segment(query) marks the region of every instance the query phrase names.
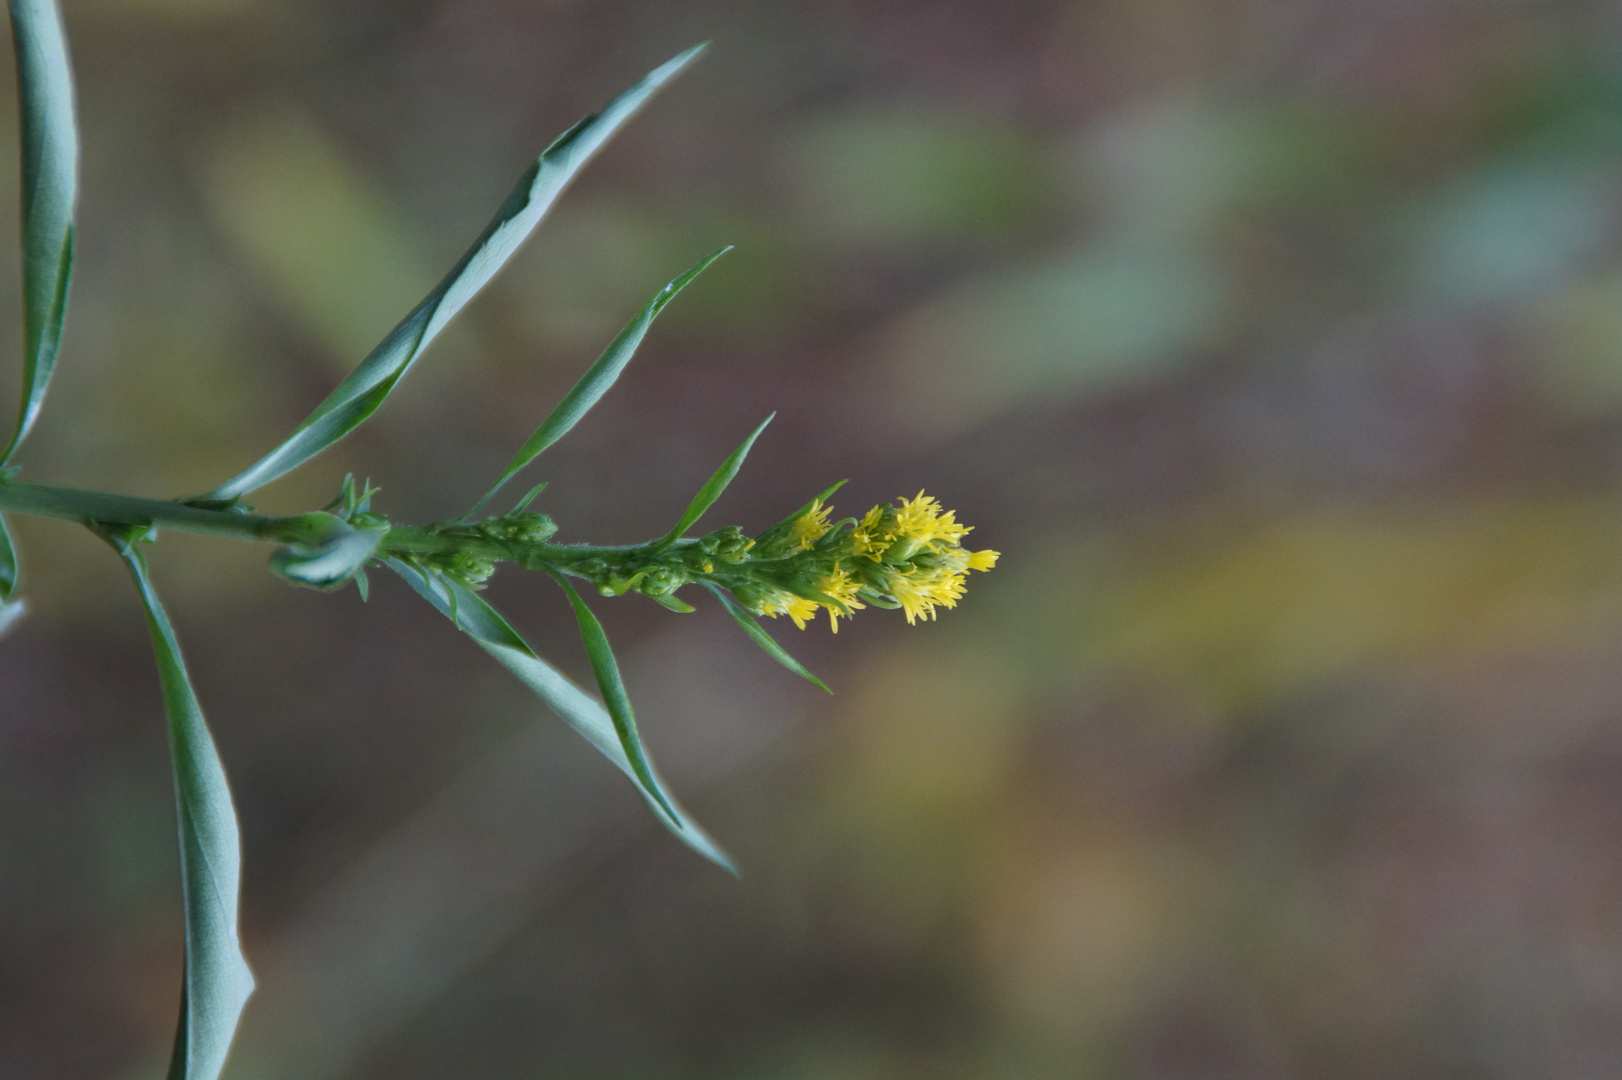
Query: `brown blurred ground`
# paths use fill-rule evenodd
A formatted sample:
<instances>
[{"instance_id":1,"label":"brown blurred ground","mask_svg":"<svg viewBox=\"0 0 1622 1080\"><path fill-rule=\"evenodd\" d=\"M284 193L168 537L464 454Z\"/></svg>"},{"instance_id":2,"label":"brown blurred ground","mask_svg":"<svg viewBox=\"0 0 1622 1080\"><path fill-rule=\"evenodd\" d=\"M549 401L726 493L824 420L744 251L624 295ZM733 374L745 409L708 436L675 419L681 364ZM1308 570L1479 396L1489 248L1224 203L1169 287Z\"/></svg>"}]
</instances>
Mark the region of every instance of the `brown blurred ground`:
<instances>
[{"instance_id":1,"label":"brown blurred ground","mask_svg":"<svg viewBox=\"0 0 1622 1080\"><path fill-rule=\"evenodd\" d=\"M208 488L269 447L448 267L540 146L656 63L699 39L714 50L587 172L534 242L365 430L259 500L286 512L325 502L350 470L380 483L384 510L408 521L459 513L624 320L665 279L723 241L739 247L670 309L621 386L540 468L563 538L622 543L660 533L726 452L772 408L780 415L714 516L758 529L842 476L842 512L927 487L1004 557L953 613L920 628L869 610L839 634L771 628L837 690L830 700L769 662L714 610L682 618L635 599L598 604L624 660L645 731L680 791L745 868L734 882L664 836L618 776L397 583L377 581L371 603L287 589L263 572L264 552L167 536L153 557L235 786L247 841L244 928L261 984L227 1076L256 1078L1431 1078L1610 1077L1622 1071L1622 5L1267 0L736 3L503 0L66 0L87 141L78 272L58 384L24 462L28 478L170 496ZM21 522L31 615L0 648L0 1078L160 1076L179 985L179 918L165 745L145 633L116 561L70 527ZM508 570L490 594L560 665L585 674L558 595ZM16 335L0 335L0 386L15 386ZM0 206L15 204L14 163L0 162ZM0 295L15 295L15 262L0 259Z\"/></svg>"}]
</instances>

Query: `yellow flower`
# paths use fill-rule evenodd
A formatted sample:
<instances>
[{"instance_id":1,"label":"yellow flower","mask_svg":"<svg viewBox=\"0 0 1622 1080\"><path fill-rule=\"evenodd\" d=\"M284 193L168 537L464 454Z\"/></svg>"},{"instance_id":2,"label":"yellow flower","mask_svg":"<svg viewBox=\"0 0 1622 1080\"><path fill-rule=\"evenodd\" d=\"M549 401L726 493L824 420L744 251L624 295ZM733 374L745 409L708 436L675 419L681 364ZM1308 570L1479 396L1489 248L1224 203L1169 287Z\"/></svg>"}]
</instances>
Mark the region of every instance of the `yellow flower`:
<instances>
[{"instance_id":1,"label":"yellow flower","mask_svg":"<svg viewBox=\"0 0 1622 1080\"><path fill-rule=\"evenodd\" d=\"M994 567L1000 555L998 551L986 549L981 551L968 553L967 568L980 571L987 571Z\"/></svg>"},{"instance_id":2,"label":"yellow flower","mask_svg":"<svg viewBox=\"0 0 1622 1080\"><path fill-rule=\"evenodd\" d=\"M830 597L843 603L849 611L866 608L857 598L862 584L841 566L836 566L832 571L815 582L815 588ZM832 633L837 633L838 629L837 621L842 613L837 607L824 604L828 611ZM847 611L845 617L851 617Z\"/></svg>"},{"instance_id":3,"label":"yellow flower","mask_svg":"<svg viewBox=\"0 0 1622 1080\"><path fill-rule=\"evenodd\" d=\"M780 614L787 615L799 630L803 630L809 619L815 616L818 606L815 602L798 596L785 590L778 589L760 599L755 612L775 619Z\"/></svg>"},{"instance_id":4,"label":"yellow flower","mask_svg":"<svg viewBox=\"0 0 1622 1080\"><path fill-rule=\"evenodd\" d=\"M787 615L801 630L820 608L827 608L832 631L838 633L838 621L872 604L902 608L909 624L936 617L938 607L953 608L963 595L969 571L988 571L996 565L1000 553L992 550L966 551L959 542L972 529L957 522L954 513L943 509L937 500L921 491L914 498L899 497L899 507L884 503L871 509L858 523L832 538L829 523L832 508L817 500L790 524L787 539L790 548L781 571L790 572L823 600L810 601L777 584L758 585L747 592L746 606L765 616Z\"/></svg>"},{"instance_id":5,"label":"yellow flower","mask_svg":"<svg viewBox=\"0 0 1622 1080\"><path fill-rule=\"evenodd\" d=\"M884 521L886 506L880 505L872 508L852 531L851 538L852 553L859 555L863 555L875 561L879 561L884 550L888 548L895 536L884 527Z\"/></svg>"},{"instance_id":6,"label":"yellow flower","mask_svg":"<svg viewBox=\"0 0 1622 1080\"><path fill-rule=\"evenodd\" d=\"M914 499L899 498L901 505L896 515L898 536L920 544L939 539L955 544L972 528L955 523L955 512L943 511L935 498L926 496L921 489Z\"/></svg>"},{"instance_id":7,"label":"yellow flower","mask_svg":"<svg viewBox=\"0 0 1622 1080\"><path fill-rule=\"evenodd\" d=\"M909 505L904 499L902 515L897 515L908 531L895 543L908 546L907 556L911 561L885 565L889 593L901 605L910 626L920 618L936 619L936 607L954 608L964 593L967 573L971 570L986 571L995 566L1000 553L989 549L975 552L963 550L957 541L970 529L956 523L951 512L940 513L937 503L921 495ZM891 558L897 553L892 547Z\"/></svg>"},{"instance_id":8,"label":"yellow flower","mask_svg":"<svg viewBox=\"0 0 1622 1080\"><path fill-rule=\"evenodd\" d=\"M907 571L898 570L892 575L889 585L891 595L901 604L910 626L920 617L935 619L935 606L953 608L964 593L964 573L944 564L931 569L917 568Z\"/></svg>"},{"instance_id":9,"label":"yellow flower","mask_svg":"<svg viewBox=\"0 0 1622 1080\"><path fill-rule=\"evenodd\" d=\"M913 498L899 497L899 510L883 505L874 507L853 530L850 541L852 553L865 556L875 561L905 562L925 546L938 542L955 547L971 528L955 522L955 512L944 511L937 500L921 491Z\"/></svg>"},{"instance_id":10,"label":"yellow flower","mask_svg":"<svg viewBox=\"0 0 1622 1080\"><path fill-rule=\"evenodd\" d=\"M790 534L790 540L793 545L792 551L807 551L828 531L828 518L832 507L823 505L819 499L813 501L810 509L793 522Z\"/></svg>"}]
</instances>

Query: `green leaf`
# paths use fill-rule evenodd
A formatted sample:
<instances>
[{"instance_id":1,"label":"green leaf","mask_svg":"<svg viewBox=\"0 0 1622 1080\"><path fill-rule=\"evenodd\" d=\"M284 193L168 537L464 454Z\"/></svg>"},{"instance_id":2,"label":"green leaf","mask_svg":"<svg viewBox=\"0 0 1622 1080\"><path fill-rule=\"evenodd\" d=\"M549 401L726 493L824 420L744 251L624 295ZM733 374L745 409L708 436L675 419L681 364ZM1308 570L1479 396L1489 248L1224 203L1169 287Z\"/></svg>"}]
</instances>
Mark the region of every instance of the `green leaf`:
<instances>
[{"instance_id":1,"label":"green leaf","mask_svg":"<svg viewBox=\"0 0 1622 1080\"><path fill-rule=\"evenodd\" d=\"M764 629L753 616L721 588L711 582L702 582L703 586L717 597L728 612L752 639L770 656L789 670L801 676L831 694L830 688L806 669L780 646Z\"/></svg>"},{"instance_id":2,"label":"green leaf","mask_svg":"<svg viewBox=\"0 0 1622 1080\"><path fill-rule=\"evenodd\" d=\"M0 602L0 637L4 636L27 611L27 606L23 599L8 603Z\"/></svg>"},{"instance_id":3,"label":"green leaf","mask_svg":"<svg viewBox=\"0 0 1622 1080\"><path fill-rule=\"evenodd\" d=\"M795 522L819 504L825 505L827 500L849 481L841 480L832 485L810 501L756 537L757 550L769 549L772 544L782 541L790 535Z\"/></svg>"},{"instance_id":4,"label":"green leaf","mask_svg":"<svg viewBox=\"0 0 1622 1080\"><path fill-rule=\"evenodd\" d=\"M768 416L722 464L694 497L675 527L654 546L656 551L674 542L706 512L720 496L738 473L754 442L775 417L775 412Z\"/></svg>"},{"instance_id":5,"label":"green leaf","mask_svg":"<svg viewBox=\"0 0 1622 1080\"><path fill-rule=\"evenodd\" d=\"M480 237L444 279L279 446L249 468L192 503L228 503L290 471L334 444L372 415L451 318L483 288L517 250L571 180L652 95L690 63L704 46L698 46L675 57L620 95L600 113L588 116L555 140L527 170Z\"/></svg>"},{"instance_id":6,"label":"green leaf","mask_svg":"<svg viewBox=\"0 0 1622 1080\"><path fill-rule=\"evenodd\" d=\"M324 591L338 589L360 574L389 529L387 525L371 528L357 528L338 516L321 511L301 516L311 529L311 541L285 545L276 549L269 562L272 572L294 583Z\"/></svg>"},{"instance_id":7,"label":"green leaf","mask_svg":"<svg viewBox=\"0 0 1622 1080\"><path fill-rule=\"evenodd\" d=\"M656 798L660 807L673 818L676 812L666 802L653 777L651 767L637 729L632 708L613 653L601 624L568 580L560 574L552 575L566 593L576 614L578 626L601 693L622 747L636 777Z\"/></svg>"},{"instance_id":8,"label":"green leaf","mask_svg":"<svg viewBox=\"0 0 1622 1080\"><path fill-rule=\"evenodd\" d=\"M540 493L548 486L548 482L544 481L531 488L507 513L515 516L524 512Z\"/></svg>"},{"instance_id":9,"label":"green leaf","mask_svg":"<svg viewBox=\"0 0 1622 1080\"><path fill-rule=\"evenodd\" d=\"M515 475L568 432L601 398L616 381L635 353L655 318L681 290L731 247L723 246L705 257L662 288L626 326L548 416L507 465L495 483L464 517L472 517Z\"/></svg>"},{"instance_id":10,"label":"green leaf","mask_svg":"<svg viewBox=\"0 0 1622 1080\"><path fill-rule=\"evenodd\" d=\"M18 572L14 546L3 516L0 516L0 603L9 600L15 589Z\"/></svg>"},{"instance_id":11,"label":"green leaf","mask_svg":"<svg viewBox=\"0 0 1622 1080\"><path fill-rule=\"evenodd\" d=\"M241 857L237 822L224 771L183 663L174 631L151 585L143 555L127 540L108 538L129 567L145 605L168 721L178 814L185 938L182 1004L169 1080L217 1080L246 1002L255 983L241 950L237 928Z\"/></svg>"},{"instance_id":12,"label":"green leaf","mask_svg":"<svg viewBox=\"0 0 1622 1080\"><path fill-rule=\"evenodd\" d=\"M9 0L17 65L21 117L23 224L23 392L17 427L0 459L0 467L9 461L37 419L55 363L61 338L73 253L74 235L73 216L77 193L78 140L74 111L73 80L61 18L53 0Z\"/></svg>"},{"instance_id":13,"label":"green leaf","mask_svg":"<svg viewBox=\"0 0 1622 1080\"><path fill-rule=\"evenodd\" d=\"M650 764L646 772L653 782L649 788L633 766L624 749L618 730L606 709L541 658L505 619L475 592L459 584L426 574L420 568L391 557L385 564L408 582L415 590L528 687L560 717L635 782L639 794L656 817L691 848L731 872L736 872L731 860L685 812L667 790Z\"/></svg>"}]
</instances>

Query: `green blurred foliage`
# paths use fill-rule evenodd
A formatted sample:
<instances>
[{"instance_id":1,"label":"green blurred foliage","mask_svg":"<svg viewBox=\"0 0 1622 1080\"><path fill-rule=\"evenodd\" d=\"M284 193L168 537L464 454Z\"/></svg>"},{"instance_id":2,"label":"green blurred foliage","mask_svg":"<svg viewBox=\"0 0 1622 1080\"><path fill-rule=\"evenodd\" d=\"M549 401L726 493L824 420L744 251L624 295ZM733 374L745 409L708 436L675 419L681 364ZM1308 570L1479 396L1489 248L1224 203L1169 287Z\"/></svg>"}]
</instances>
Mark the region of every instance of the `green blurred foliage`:
<instances>
[{"instance_id":1,"label":"green blurred foliage","mask_svg":"<svg viewBox=\"0 0 1622 1080\"><path fill-rule=\"evenodd\" d=\"M902 109L870 110L803 120L790 132L783 168L797 189L806 225L840 248L927 246L981 233L994 234L1020 228L1039 218L1053 182L1044 167L1043 144L991 116L979 122L952 112L935 115Z\"/></svg>"}]
</instances>

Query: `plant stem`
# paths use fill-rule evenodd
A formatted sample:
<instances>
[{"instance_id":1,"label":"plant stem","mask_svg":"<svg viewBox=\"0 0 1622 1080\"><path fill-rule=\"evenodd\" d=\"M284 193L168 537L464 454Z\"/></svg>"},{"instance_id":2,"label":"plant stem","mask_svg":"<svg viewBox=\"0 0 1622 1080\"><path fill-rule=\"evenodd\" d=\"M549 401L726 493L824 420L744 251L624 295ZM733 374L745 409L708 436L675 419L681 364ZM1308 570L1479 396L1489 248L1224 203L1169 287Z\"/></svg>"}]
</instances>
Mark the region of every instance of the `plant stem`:
<instances>
[{"instance_id":1,"label":"plant stem","mask_svg":"<svg viewBox=\"0 0 1622 1080\"><path fill-rule=\"evenodd\" d=\"M279 544L316 544L330 537L334 518L326 513L285 516L270 516L231 510L202 508L172 501L141 498L90 490L0 480L0 513L49 516L90 525L152 527ZM467 555L514 563L527 569L593 577L579 568L592 559L622 566L640 566L645 557L686 546L694 541L656 542L623 546L560 545L504 539L481 531L478 526L396 526L391 526L377 548L378 558L390 555Z\"/></svg>"},{"instance_id":2,"label":"plant stem","mask_svg":"<svg viewBox=\"0 0 1622 1080\"><path fill-rule=\"evenodd\" d=\"M48 516L90 524L149 526L249 540L280 543L308 541L316 535L305 516L278 517L225 510L204 509L168 501L125 496L89 490L8 481L0 483L0 512Z\"/></svg>"},{"instance_id":3,"label":"plant stem","mask_svg":"<svg viewBox=\"0 0 1622 1080\"><path fill-rule=\"evenodd\" d=\"M574 565L588 559L600 559L610 562L620 562L661 550L662 541L657 540L635 545L604 546L584 544L553 544L501 539L480 533L477 526L393 526L389 529L379 549L396 554L447 554L462 553L507 561L531 570L557 570L572 574ZM693 541L679 541L676 546L685 546Z\"/></svg>"}]
</instances>

